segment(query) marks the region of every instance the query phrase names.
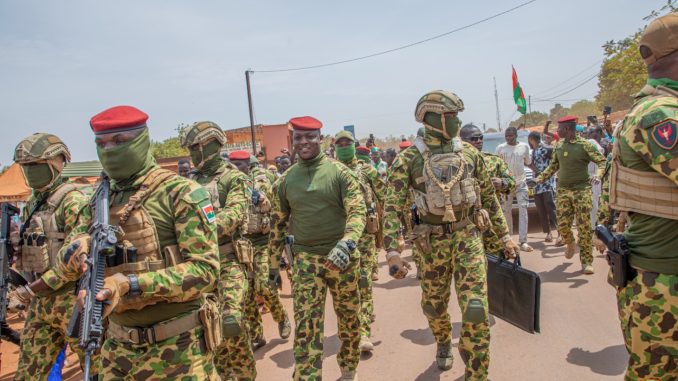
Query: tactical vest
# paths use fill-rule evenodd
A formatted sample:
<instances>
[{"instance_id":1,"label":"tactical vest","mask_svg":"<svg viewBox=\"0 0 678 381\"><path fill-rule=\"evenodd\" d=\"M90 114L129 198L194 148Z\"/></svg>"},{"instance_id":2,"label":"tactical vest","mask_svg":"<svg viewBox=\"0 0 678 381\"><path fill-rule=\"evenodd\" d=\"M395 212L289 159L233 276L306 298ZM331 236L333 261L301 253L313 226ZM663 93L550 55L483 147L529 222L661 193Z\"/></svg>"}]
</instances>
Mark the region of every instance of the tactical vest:
<instances>
[{"instance_id":1,"label":"tactical vest","mask_svg":"<svg viewBox=\"0 0 678 381\"><path fill-rule=\"evenodd\" d=\"M619 136L625 123L621 123L615 130L613 134L615 138L612 154L609 195L609 203L611 208L622 212L634 212L657 217L678 220L678 186L670 180L655 171L645 171L628 168L623 165L619 156ZM642 91L650 96L658 98L668 96L676 98L678 93L662 87L656 88L646 86Z\"/></svg>"},{"instance_id":2,"label":"tactical vest","mask_svg":"<svg viewBox=\"0 0 678 381\"><path fill-rule=\"evenodd\" d=\"M366 224L365 229L368 234L375 234L379 231L380 227L379 219L377 211L377 200L376 195L370 184L370 181L362 170L372 167L369 164L359 160L358 163L354 171L357 175L362 194L365 202L367 211L366 216Z\"/></svg>"},{"instance_id":3,"label":"tactical vest","mask_svg":"<svg viewBox=\"0 0 678 381\"><path fill-rule=\"evenodd\" d=\"M250 196L248 199L248 211L247 234L268 234L270 231L270 212L271 210L270 199L268 204L264 206L261 202L257 205L254 205ZM257 187L258 181L269 181L265 173L260 173L252 178L252 189L257 189L263 196L263 192Z\"/></svg>"},{"instance_id":4,"label":"tactical vest","mask_svg":"<svg viewBox=\"0 0 678 381\"><path fill-rule=\"evenodd\" d=\"M429 214L443 216L443 222L456 222L455 212L461 212L462 218L466 218L474 208L481 209L480 187L478 181L473 175L473 166L468 164L463 156L461 140L456 139L453 152L440 154L433 154L428 148L422 138L415 139L415 145L424 159L423 172L423 178L416 180L425 184L425 191L413 189L415 203L417 207L417 211L423 215Z\"/></svg>"},{"instance_id":5,"label":"tactical vest","mask_svg":"<svg viewBox=\"0 0 678 381\"><path fill-rule=\"evenodd\" d=\"M75 191L80 192L74 184L68 183L64 183L57 187L50 195L43 206L33 214L29 222L29 226L25 230L22 239L21 254L18 258L17 263L17 268L22 271L42 273L56 264L58 252L64 244L65 234L57 225L55 212L65 198L68 194Z\"/></svg>"},{"instance_id":6,"label":"tactical vest","mask_svg":"<svg viewBox=\"0 0 678 381\"><path fill-rule=\"evenodd\" d=\"M144 204L148 197L161 185L166 181L176 176L174 172L160 168L156 168L148 173L136 193L131 196L126 204L111 206L109 211L110 225L119 227L118 242L114 252L115 260L107 260L106 277L120 272L125 275L152 272L176 265L184 261L177 245L166 246L162 251L155 224ZM139 297L124 296L121 300L119 305L115 310L119 312L130 309L140 309L149 304L141 301Z\"/></svg>"}]
</instances>

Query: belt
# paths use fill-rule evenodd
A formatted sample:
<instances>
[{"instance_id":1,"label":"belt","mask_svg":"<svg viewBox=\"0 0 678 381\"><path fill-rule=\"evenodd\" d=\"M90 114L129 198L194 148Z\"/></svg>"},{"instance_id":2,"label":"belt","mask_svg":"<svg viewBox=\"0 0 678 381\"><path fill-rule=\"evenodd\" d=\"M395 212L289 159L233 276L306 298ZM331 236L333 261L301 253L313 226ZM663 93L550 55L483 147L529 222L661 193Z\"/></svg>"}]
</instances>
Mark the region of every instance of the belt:
<instances>
[{"instance_id":1,"label":"belt","mask_svg":"<svg viewBox=\"0 0 678 381\"><path fill-rule=\"evenodd\" d=\"M203 325L200 320L198 311L194 311L188 315L180 318L162 322L150 327L145 328L139 327L125 327L109 321L109 325L107 331L107 337L138 345L143 344L154 344L168 339Z\"/></svg>"},{"instance_id":2,"label":"belt","mask_svg":"<svg viewBox=\"0 0 678 381\"><path fill-rule=\"evenodd\" d=\"M227 243L219 246L219 252L220 256L224 256L227 261L238 261L233 244L234 243Z\"/></svg>"},{"instance_id":3,"label":"belt","mask_svg":"<svg viewBox=\"0 0 678 381\"><path fill-rule=\"evenodd\" d=\"M471 222L469 218L462 219L464 220L451 223L438 225L428 225L430 229L432 235L437 235L450 234L454 232L462 229L469 225Z\"/></svg>"}]
</instances>

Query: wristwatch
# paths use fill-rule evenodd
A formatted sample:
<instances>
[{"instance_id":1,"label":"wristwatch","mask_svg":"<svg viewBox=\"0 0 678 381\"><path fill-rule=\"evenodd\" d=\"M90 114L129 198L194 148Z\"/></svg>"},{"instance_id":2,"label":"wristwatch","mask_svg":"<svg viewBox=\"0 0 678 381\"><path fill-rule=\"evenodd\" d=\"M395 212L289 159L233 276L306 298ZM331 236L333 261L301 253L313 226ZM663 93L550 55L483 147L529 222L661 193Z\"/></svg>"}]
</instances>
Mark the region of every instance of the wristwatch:
<instances>
[{"instance_id":1,"label":"wristwatch","mask_svg":"<svg viewBox=\"0 0 678 381\"><path fill-rule=\"evenodd\" d=\"M129 276L128 274L129 286L129 290L128 295L133 296L138 296L142 293L140 288L138 276L134 274L130 274Z\"/></svg>"}]
</instances>

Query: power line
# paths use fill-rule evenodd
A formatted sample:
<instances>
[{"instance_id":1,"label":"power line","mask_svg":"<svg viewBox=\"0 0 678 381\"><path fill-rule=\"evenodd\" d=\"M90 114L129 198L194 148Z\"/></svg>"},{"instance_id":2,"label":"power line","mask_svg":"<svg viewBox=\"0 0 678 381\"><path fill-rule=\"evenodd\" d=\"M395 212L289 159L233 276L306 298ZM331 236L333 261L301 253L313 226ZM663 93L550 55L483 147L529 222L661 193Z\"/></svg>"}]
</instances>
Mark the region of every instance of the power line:
<instances>
[{"instance_id":1,"label":"power line","mask_svg":"<svg viewBox=\"0 0 678 381\"><path fill-rule=\"evenodd\" d=\"M450 31L408 44L394 48L362 56L333 62L307 66L302 67L278 69L262 70L250 70L250 72L269 73L297 71L313 69L337 65L367 59L401 50L441 38L449 35L477 25L509 13L537 1L538 0L529 0L514 7L496 14L477 21L463 26Z\"/></svg>"},{"instance_id":2,"label":"power line","mask_svg":"<svg viewBox=\"0 0 678 381\"><path fill-rule=\"evenodd\" d=\"M564 80L556 85L545 91L537 92L537 95L542 94L542 95L554 92L554 90L558 88L562 85L577 77L583 73L589 70L593 67L602 63L602 60L599 60L594 63L588 66L584 69L572 76Z\"/></svg>"},{"instance_id":3,"label":"power line","mask_svg":"<svg viewBox=\"0 0 678 381\"><path fill-rule=\"evenodd\" d=\"M564 95L568 94L584 85L594 79L598 77L598 73L597 73L592 76L588 78L574 87L568 90L550 98L545 99L541 99L537 98L537 100L542 101L552 101Z\"/></svg>"}]
</instances>

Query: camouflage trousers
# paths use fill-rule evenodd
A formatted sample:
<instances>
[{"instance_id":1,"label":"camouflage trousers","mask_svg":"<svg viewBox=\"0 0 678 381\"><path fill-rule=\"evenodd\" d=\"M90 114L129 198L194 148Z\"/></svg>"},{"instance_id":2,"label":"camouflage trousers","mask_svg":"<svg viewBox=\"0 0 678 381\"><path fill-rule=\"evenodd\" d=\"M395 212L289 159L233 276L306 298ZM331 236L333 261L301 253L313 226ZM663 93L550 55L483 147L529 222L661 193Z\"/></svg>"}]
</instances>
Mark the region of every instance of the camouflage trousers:
<instances>
[{"instance_id":1,"label":"camouflage trousers","mask_svg":"<svg viewBox=\"0 0 678 381\"><path fill-rule=\"evenodd\" d=\"M488 377L490 338L487 292L487 266L479 231L471 224L459 231L439 236L429 236L430 250L424 250L420 252L422 268L420 272L422 292L421 306L434 336L438 344L448 344L452 339L452 326L448 308L451 292L451 285L454 280L458 304L462 314L462 323L458 349L466 367L465 374L466 380L484 380ZM476 312L474 320L467 316L467 309L472 301L479 302L483 309L481 318Z\"/></svg>"},{"instance_id":2,"label":"camouflage trousers","mask_svg":"<svg viewBox=\"0 0 678 381\"><path fill-rule=\"evenodd\" d=\"M295 364L293 380L320 381L322 377L325 302L328 289L331 295L338 323L338 335L341 345L337 358L340 368L351 371L357 368L360 358L360 323L359 319L360 299L358 287L359 269L358 258L351 258L351 264L344 272L332 271L323 268L327 256L305 252L296 252L293 267L293 298L295 325L294 350Z\"/></svg>"},{"instance_id":3,"label":"camouflage trousers","mask_svg":"<svg viewBox=\"0 0 678 381\"><path fill-rule=\"evenodd\" d=\"M133 380L175 380L190 381L213 380L217 379L211 353L207 351L204 340L202 326L155 344L136 344L119 341L113 338L107 338L103 344L101 353L102 361L102 369L100 380L112 381Z\"/></svg>"},{"instance_id":4,"label":"camouflage trousers","mask_svg":"<svg viewBox=\"0 0 678 381\"><path fill-rule=\"evenodd\" d=\"M626 376L626 381L647 380L678 380L678 323L676 319L678 315L678 275L661 274L639 270L636 278L629 282L626 287L619 289L617 295L619 313L622 331L627 349L630 355Z\"/></svg>"},{"instance_id":5,"label":"camouflage trousers","mask_svg":"<svg viewBox=\"0 0 678 381\"><path fill-rule=\"evenodd\" d=\"M223 380L232 375L238 380L247 381L256 379L256 366L250 336L248 332L245 314L246 302L250 288L245 267L234 260L224 260L222 257L218 290L219 300L222 310L222 332L225 339L216 351L214 362L218 373Z\"/></svg>"},{"instance_id":6,"label":"camouflage trousers","mask_svg":"<svg viewBox=\"0 0 678 381\"><path fill-rule=\"evenodd\" d=\"M77 343L77 338L69 338L65 332L72 312L75 299L73 290L63 289L51 295L34 297L28 307L27 316L20 338L20 354L14 380L46 380L60 351L67 343L76 353L83 364L83 353ZM91 374L97 374L96 366L91 366ZM92 364L96 364L97 360L96 355L92 360Z\"/></svg>"},{"instance_id":7,"label":"camouflage trousers","mask_svg":"<svg viewBox=\"0 0 678 381\"><path fill-rule=\"evenodd\" d=\"M273 320L279 323L285 320L287 314L282 303L277 289L272 289L269 284L269 272L270 264L267 246L267 243L255 245L255 256L253 280L253 291L248 299L248 305L246 317L248 323L250 336L254 338L264 337L262 317L256 302L256 296L259 295L263 298L264 305L270 309Z\"/></svg>"},{"instance_id":8,"label":"camouflage trousers","mask_svg":"<svg viewBox=\"0 0 678 381\"><path fill-rule=\"evenodd\" d=\"M359 283L360 303L360 314L359 316L361 327L360 326L361 336L369 338L371 334L372 317L374 312L373 292L372 283L372 273L375 268L377 253L376 249L375 236L371 234L364 233L359 242L357 247L360 254L360 279Z\"/></svg>"},{"instance_id":9,"label":"camouflage trousers","mask_svg":"<svg viewBox=\"0 0 678 381\"><path fill-rule=\"evenodd\" d=\"M485 252L491 255L497 256L504 251L504 246L502 242L500 237L490 228L482 234L482 241Z\"/></svg>"},{"instance_id":10,"label":"camouflage trousers","mask_svg":"<svg viewBox=\"0 0 678 381\"><path fill-rule=\"evenodd\" d=\"M580 259L582 266L591 265L593 261L592 250L593 246L592 239L593 229L591 224L592 194L591 188L587 188L582 190L576 190L566 189L561 187L557 189L556 207L557 213L558 231L566 245L575 241L574 235L572 231L572 222L574 218L578 231L578 245L580 249Z\"/></svg>"}]
</instances>

